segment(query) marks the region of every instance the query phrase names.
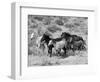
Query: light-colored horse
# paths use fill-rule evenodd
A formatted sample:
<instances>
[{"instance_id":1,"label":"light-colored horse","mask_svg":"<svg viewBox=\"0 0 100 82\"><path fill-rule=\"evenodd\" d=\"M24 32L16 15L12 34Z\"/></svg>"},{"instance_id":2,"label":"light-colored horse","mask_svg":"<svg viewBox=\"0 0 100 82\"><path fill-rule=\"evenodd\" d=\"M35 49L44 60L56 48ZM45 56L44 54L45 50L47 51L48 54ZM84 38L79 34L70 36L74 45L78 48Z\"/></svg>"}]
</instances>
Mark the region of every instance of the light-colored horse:
<instances>
[{"instance_id":1,"label":"light-colored horse","mask_svg":"<svg viewBox=\"0 0 100 82\"><path fill-rule=\"evenodd\" d=\"M62 39L61 41L53 42L53 40L50 40L49 45L54 45L54 47L52 48L52 54L57 54L60 55L60 53L64 52L63 48L65 47L65 45L67 45L67 43L65 39ZM59 53L59 54L58 53Z\"/></svg>"}]
</instances>

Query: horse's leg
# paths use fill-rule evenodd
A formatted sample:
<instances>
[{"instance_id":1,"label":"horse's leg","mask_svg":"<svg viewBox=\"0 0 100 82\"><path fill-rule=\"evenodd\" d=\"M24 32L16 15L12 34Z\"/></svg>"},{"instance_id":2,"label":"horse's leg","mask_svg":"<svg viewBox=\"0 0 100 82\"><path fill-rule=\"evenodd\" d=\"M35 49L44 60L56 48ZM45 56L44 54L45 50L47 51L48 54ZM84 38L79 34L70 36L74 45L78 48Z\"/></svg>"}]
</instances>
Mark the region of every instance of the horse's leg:
<instances>
[{"instance_id":1,"label":"horse's leg","mask_svg":"<svg viewBox=\"0 0 100 82\"><path fill-rule=\"evenodd\" d=\"M58 52L58 56L61 56L61 49L59 47Z\"/></svg>"},{"instance_id":2,"label":"horse's leg","mask_svg":"<svg viewBox=\"0 0 100 82\"><path fill-rule=\"evenodd\" d=\"M74 48L72 49L73 53L72 55L74 56L75 54L75 49Z\"/></svg>"},{"instance_id":3,"label":"horse's leg","mask_svg":"<svg viewBox=\"0 0 100 82\"><path fill-rule=\"evenodd\" d=\"M66 57L66 48L64 47L62 48L64 52L63 57Z\"/></svg>"},{"instance_id":4,"label":"horse's leg","mask_svg":"<svg viewBox=\"0 0 100 82\"><path fill-rule=\"evenodd\" d=\"M50 49L50 57L52 57L52 49Z\"/></svg>"},{"instance_id":5,"label":"horse's leg","mask_svg":"<svg viewBox=\"0 0 100 82\"><path fill-rule=\"evenodd\" d=\"M48 52L48 53L51 58L52 54L52 49L50 48L49 47Z\"/></svg>"},{"instance_id":6,"label":"horse's leg","mask_svg":"<svg viewBox=\"0 0 100 82\"><path fill-rule=\"evenodd\" d=\"M56 50L56 56L59 56L59 50Z\"/></svg>"}]
</instances>

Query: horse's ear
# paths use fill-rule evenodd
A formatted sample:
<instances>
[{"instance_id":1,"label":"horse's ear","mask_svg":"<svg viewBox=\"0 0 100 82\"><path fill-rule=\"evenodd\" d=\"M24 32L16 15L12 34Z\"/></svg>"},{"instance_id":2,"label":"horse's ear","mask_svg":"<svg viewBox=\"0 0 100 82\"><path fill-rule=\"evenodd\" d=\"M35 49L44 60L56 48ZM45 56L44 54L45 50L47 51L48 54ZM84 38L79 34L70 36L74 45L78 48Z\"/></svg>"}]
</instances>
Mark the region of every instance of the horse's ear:
<instances>
[{"instance_id":1,"label":"horse's ear","mask_svg":"<svg viewBox=\"0 0 100 82\"><path fill-rule=\"evenodd\" d=\"M64 33L64 32L62 32L61 36L63 39Z\"/></svg>"}]
</instances>

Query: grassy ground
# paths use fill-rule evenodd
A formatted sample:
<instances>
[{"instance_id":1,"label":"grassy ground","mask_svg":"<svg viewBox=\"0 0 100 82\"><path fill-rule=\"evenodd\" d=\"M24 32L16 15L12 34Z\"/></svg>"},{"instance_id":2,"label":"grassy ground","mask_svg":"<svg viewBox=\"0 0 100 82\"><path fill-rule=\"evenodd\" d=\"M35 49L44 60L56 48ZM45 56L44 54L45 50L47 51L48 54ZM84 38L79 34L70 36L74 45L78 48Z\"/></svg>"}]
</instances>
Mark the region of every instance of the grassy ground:
<instances>
[{"instance_id":1,"label":"grassy ground","mask_svg":"<svg viewBox=\"0 0 100 82\"><path fill-rule=\"evenodd\" d=\"M87 64L88 62L88 57L87 50L85 51L76 51L75 53L68 51L68 53L67 53L69 56L65 58L61 58L61 57L54 56L50 58L51 57L47 56L47 51L44 52L46 53L44 53L36 47L36 43L37 37L41 36L42 35L44 34L42 33L49 32L51 34L52 38L56 38L60 36L62 32L68 32L72 34L75 34L79 36L83 37L83 38L86 42L87 45L88 41L87 40L88 32L88 28L87 26L88 22L88 18L86 17L68 17L52 16L43 16L29 15L28 18L28 66L38 66L59 65L70 65L74 64L72 65L79 64ZM34 36L32 40L31 39L30 37L33 32L34 32L35 35ZM87 48L89 47L86 45ZM75 55L72 55L73 54Z\"/></svg>"},{"instance_id":2,"label":"grassy ground","mask_svg":"<svg viewBox=\"0 0 100 82\"><path fill-rule=\"evenodd\" d=\"M87 64L88 62L88 58L87 60L88 56L87 58L87 52L84 52L80 51L82 52L77 52L76 51L75 56L70 56L66 58L62 58L60 57L54 56L50 58L49 56L39 56L29 55L28 60L28 65L31 66L36 65L37 66L38 65L43 66L48 65L46 66L51 65L70 65L83 64Z\"/></svg>"}]
</instances>

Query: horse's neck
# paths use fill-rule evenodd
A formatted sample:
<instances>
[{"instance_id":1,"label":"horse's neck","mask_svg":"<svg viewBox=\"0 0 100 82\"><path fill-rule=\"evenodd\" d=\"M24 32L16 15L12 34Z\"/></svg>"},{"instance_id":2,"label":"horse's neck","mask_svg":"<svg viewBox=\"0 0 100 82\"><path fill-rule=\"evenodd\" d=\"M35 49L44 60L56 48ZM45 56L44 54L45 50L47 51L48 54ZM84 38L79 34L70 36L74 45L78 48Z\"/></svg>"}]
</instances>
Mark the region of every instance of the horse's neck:
<instances>
[{"instance_id":1,"label":"horse's neck","mask_svg":"<svg viewBox=\"0 0 100 82\"><path fill-rule=\"evenodd\" d=\"M62 40L62 38L58 38L54 39L54 41L58 42Z\"/></svg>"}]
</instances>

